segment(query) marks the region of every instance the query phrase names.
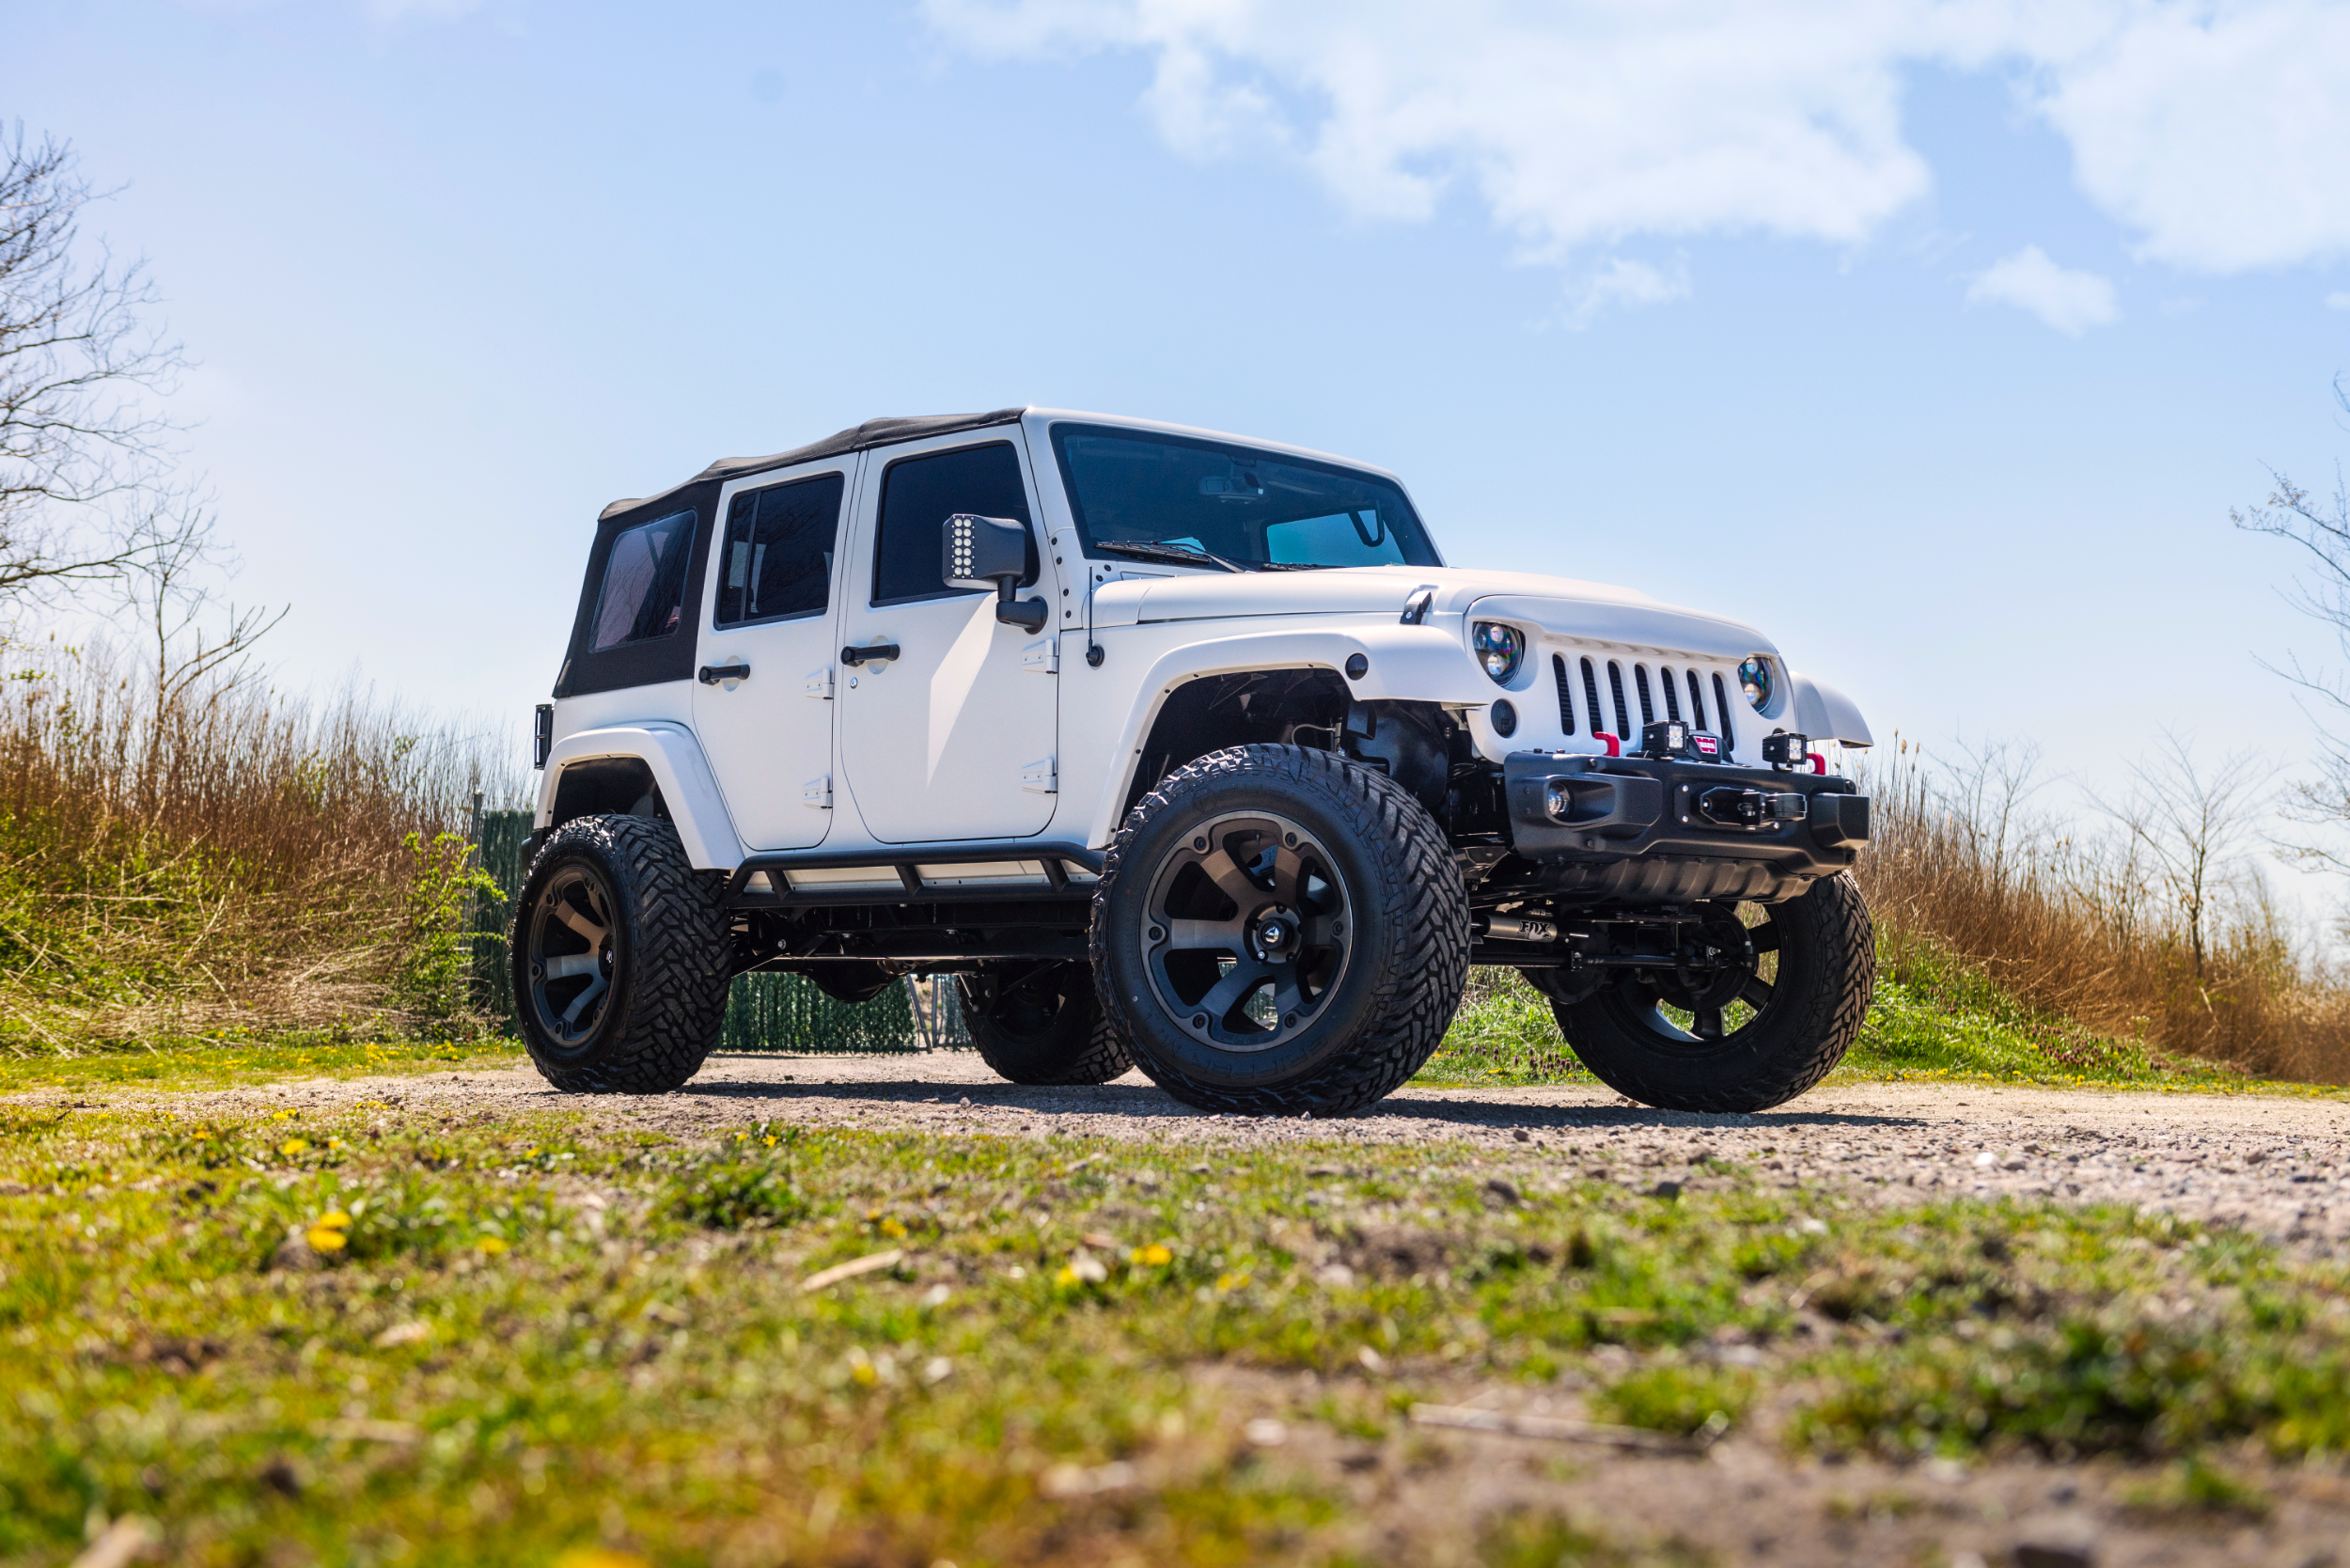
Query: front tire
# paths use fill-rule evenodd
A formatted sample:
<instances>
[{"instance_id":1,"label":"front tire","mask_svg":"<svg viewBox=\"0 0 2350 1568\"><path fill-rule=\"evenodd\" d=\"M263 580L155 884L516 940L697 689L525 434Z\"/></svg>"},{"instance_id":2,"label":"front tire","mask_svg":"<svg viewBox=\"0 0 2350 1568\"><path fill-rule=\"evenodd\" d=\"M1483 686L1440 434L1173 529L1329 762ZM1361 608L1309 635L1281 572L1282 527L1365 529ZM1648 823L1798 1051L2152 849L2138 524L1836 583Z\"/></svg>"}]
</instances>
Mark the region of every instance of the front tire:
<instances>
[{"instance_id":1,"label":"front tire","mask_svg":"<svg viewBox=\"0 0 2350 1568\"><path fill-rule=\"evenodd\" d=\"M576 819L555 829L534 860L519 899L510 947L514 992L523 1039L536 1067L554 1087L568 1092L662 1093L692 1079L720 1035L730 977L730 954L724 912L711 878L692 869L672 824L651 817L607 815Z\"/></svg>"},{"instance_id":2,"label":"front tire","mask_svg":"<svg viewBox=\"0 0 2350 1568\"><path fill-rule=\"evenodd\" d=\"M1416 798L1386 776L1323 750L1261 744L1214 752L1168 776L1137 805L1111 846L1095 897L1089 944L1104 1009L1145 1073L1174 1097L1207 1111L1335 1117L1361 1111L1410 1079L1436 1048L1457 1007L1467 977L1468 911L1457 867L1441 829Z\"/></svg>"},{"instance_id":3,"label":"front tire","mask_svg":"<svg viewBox=\"0 0 2350 1568\"><path fill-rule=\"evenodd\" d=\"M1716 949L1731 956L1715 970L1685 974L1640 969L1608 980L1584 999L1551 1005L1567 1042L1592 1074L1627 1097L1660 1108L1704 1113L1752 1113L1782 1104L1812 1089L1841 1059L1865 1021L1875 975L1872 928L1863 897L1848 874L1819 880L1801 897L1762 908L1762 922L1749 926L1726 905L1716 908Z\"/></svg>"},{"instance_id":4,"label":"front tire","mask_svg":"<svg viewBox=\"0 0 2350 1568\"><path fill-rule=\"evenodd\" d=\"M1135 1066L1132 1055L1101 1009L1092 974L1085 964L1064 962L1037 964L1026 969L957 976L958 1000L974 1045L990 1069L1012 1083L1034 1086L1103 1084L1121 1075Z\"/></svg>"}]
</instances>

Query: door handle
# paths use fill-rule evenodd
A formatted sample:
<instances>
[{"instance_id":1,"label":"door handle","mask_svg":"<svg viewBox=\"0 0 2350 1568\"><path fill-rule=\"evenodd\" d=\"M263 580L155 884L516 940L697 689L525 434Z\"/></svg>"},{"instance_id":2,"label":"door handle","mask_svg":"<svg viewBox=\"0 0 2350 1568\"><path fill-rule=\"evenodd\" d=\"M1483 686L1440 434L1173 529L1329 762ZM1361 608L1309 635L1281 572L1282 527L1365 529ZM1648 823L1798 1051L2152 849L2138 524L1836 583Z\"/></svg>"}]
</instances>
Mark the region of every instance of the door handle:
<instances>
[{"instance_id":1,"label":"door handle","mask_svg":"<svg viewBox=\"0 0 2350 1568\"><path fill-rule=\"evenodd\" d=\"M845 646L840 651L840 662L853 667L869 662L879 664L897 660L901 655L901 647L894 643L879 643L864 647Z\"/></svg>"},{"instance_id":2,"label":"door handle","mask_svg":"<svg viewBox=\"0 0 2350 1568\"><path fill-rule=\"evenodd\" d=\"M698 673L698 681L705 685L715 685L723 682L737 682L746 679L751 672L749 665L739 660L726 665L702 666Z\"/></svg>"}]
</instances>

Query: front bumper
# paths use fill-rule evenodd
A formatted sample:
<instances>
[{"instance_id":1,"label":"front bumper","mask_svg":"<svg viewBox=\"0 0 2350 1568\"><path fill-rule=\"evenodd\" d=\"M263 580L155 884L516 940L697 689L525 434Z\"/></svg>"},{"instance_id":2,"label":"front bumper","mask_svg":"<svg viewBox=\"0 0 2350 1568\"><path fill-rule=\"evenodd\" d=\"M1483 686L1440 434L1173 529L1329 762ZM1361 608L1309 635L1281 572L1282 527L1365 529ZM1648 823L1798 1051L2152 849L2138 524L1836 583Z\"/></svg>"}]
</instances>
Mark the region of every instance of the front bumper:
<instances>
[{"instance_id":1,"label":"front bumper","mask_svg":"<svg viewBox=\"0 0 2350 1568\"><path fill-rule=\"evenodd\" d=\"M1533 869L1527 890L1574 902L1672 903L1734 898L1767 902L1797 895L1812 881L1851 867L1870 837L1870 802L1844 777L1694 761L1518 751L1505 759L1502 775L1513 855Z\"/></svg>"}]
</instances>

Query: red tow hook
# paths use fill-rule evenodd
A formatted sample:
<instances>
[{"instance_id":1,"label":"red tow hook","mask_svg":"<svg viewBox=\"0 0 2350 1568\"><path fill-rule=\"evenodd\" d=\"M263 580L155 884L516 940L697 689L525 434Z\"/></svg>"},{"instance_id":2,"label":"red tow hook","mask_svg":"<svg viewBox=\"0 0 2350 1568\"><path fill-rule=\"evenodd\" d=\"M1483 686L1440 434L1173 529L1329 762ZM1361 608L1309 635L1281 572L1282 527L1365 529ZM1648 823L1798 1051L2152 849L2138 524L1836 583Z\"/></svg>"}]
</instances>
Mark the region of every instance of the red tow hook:
<instances>
[{"instance_id":1,"label":"red tow hook","mask_svg":"<svg viewBox=\"0 0 2350 1568\"><path fill-rule=\"evenodd\" d=\"M1607 757L1614 758L1622 755L1622 743L1617 735L1605 731L1594 731L1591 738L1605 744Z\"/></svg>"},{"instance_id":2,"label":"red tow hook","mask_svg":"<svg viewBox=\"0 0 2350 1568\"><path fill-rule=\"evenodd\" d=\"M1825 776L1827 772L1825 756L1814 751L1810 757L1813 773L1817 776Z\"/></svg>"}]
</instances>

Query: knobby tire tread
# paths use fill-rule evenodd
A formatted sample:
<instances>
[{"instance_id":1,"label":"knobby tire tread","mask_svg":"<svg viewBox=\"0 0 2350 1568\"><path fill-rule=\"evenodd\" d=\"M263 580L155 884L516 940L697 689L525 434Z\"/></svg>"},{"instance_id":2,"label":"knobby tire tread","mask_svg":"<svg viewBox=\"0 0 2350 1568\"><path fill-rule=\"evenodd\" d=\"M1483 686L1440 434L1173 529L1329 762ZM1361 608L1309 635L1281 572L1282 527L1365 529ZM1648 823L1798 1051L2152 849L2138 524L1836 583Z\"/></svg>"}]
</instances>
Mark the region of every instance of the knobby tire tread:
<instances>
[{"instance_id":1,"label":"knobby tire tread","mask_svg":"<svg viewBox=\"0 0 2350 1568\"><path fill-rule=\"evenodd\" d=\"M1386 906L1387 951L1373 956L1381 968L1370 1024L1340 1053L1305 1077L1284 1085L1241 1088L1205 1083L1137 1053L1137 1065L1176 1098L1201 1108L1255 1115L1335 1117L1357 1114L1401 1087L1426 1063L1445 1036L1465 987L1469 944L1469 912L1456 859L1441 828L1416 797L1385 775L1327 751L1293 745L1251 745L1216 751L1169 774L1136 806L1109 847L1094 900L1088 946L1096 976L1106 975L1108 902L1130 845L1157 814L1179 808L1185 794L1226 779L1256 775L1279 784L1312 791L1354 830L1384 874L1380 887L1358 890ZM1101 990L1104 1011L1129 1039L1137 1031L1120 1001L1106 983Z\"/></svg>"},{"instance_id":2,"label":"knobby tire tread","mask_svg":"<svg viewBox=\"0 0 2350 1568\"><path fill-rule=\"evenodd\" d=\"M653 817L607 815L576 819L556 829L534 862L533 872L552 855L579 846L599 848L616 875L617 897L634 905L629 1007L624 1036L593 1062L553 1062L532 1050L533 1062L553 1086L567 1092L653 1094L678 1089L693 1077L716 1043L722 1029L731 977L731 956L718 879L692 868L672 823ZM517 903L516 961L523 920L529 912L527 900ZM525 976L517 973L517 996L525 996Z\"/></svg>"}]
</instances>

